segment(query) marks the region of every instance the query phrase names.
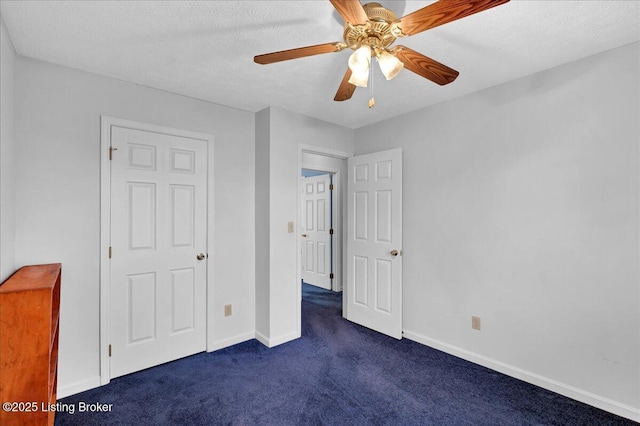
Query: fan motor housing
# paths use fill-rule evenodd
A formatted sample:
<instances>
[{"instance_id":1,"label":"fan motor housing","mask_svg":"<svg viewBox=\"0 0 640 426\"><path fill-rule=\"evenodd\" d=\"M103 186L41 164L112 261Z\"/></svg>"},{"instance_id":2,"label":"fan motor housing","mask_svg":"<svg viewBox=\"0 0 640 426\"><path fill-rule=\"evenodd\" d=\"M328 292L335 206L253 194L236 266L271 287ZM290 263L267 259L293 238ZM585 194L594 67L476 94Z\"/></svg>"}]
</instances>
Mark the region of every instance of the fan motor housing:
<instances>
[{"instance_id":1,"label":"fan motor housing","mask_svg":"<svg viewBox=\"0 0 640 426\"><path fill-rule=\"evenodd\" d=\"M354 25L345 22L344 40L348 47L354 50L364 44L385 48L392 44L396 39L391 30L391 23L398 19L396 15L391 11L385 8L378 3L369 3L362 6L369 20L368 24L360 25Z\"/></svg>"}]
</instances>

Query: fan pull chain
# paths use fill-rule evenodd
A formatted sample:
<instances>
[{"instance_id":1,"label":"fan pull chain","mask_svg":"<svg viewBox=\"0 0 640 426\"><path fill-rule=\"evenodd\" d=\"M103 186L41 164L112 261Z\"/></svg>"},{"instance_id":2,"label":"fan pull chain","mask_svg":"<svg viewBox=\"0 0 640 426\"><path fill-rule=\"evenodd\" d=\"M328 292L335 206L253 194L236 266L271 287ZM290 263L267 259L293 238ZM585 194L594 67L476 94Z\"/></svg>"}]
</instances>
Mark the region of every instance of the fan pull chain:
<instances>
[{"instance_id":1,"label":"fan pull chain","mask_svg":"<svg viewBox=\"0 0 640 426\"><path fill-rule=\"evenodd\" d=\"M370 90L370 99L368 104L369 108L373 108L375 104L375 101L373 93L373 84L374 86L373 79L373 63L372 63L375 58L372 58L369 69L369 78L370 86L369 84Z\"/></svg>"}]
</instances>

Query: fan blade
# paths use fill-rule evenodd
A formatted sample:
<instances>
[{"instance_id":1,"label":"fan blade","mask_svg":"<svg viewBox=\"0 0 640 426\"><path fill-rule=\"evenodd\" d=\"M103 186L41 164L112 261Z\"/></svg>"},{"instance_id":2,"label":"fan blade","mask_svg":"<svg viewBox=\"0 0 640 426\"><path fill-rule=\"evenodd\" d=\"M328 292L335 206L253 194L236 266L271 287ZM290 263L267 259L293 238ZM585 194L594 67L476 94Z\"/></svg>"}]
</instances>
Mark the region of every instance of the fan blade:
<instances>
[{"instance_id":1,"label":"fan blade","mask_svg":"<svg viewBox=\"0 0 640 426\"><path fill-rule=\"evenodd\" d=\"M356 86L348 82L351 76L352 72L350 68L348 68L339 87L334 98L334 101L342 101L347 100L351 98L356 88Z\"/></svg>"},{"instance_id":2,"label":"fan blade","mask_svg":"<svg viewBox=\"0 0 640 426\"><path fill-rule=\"evenodd\" d=\"M405 67L411 71L440 85L445 85L454 81L460 73L452 69L405 46L398 46L391 51L399 59L403 62Z\"/></svg>"},{"instance_id":3,"label":"fan blade","mask_svg":"<svg viewBox=\"0 0 640 426\"><path fill-rule=\"evenodd\" d=\"M255 56L253 61L259 64L267 64L304 57L321 54L337 52L344 49L344 43L338 42L334 42L332 43L328 43L281 51Z\"/></svg>"},{"instance_id":4,"label":"fan blade","mask_svg":"<svg viewBox=\"0 0 640 426\"><path fill-rule=\"evenodd\" d=\"M508 2L510 0L440 0L401 18L397 24L396 24L405 36L410 36L441 25L454 21Z\"/></svg>"},{"instance_id":5,"label":"fan blade","mask_svg":"<svg viewBox=\"0 0 640 426\"><path fill-rule=\"evenodd\" d=\"M330 0L332 4L345 21L350 23L354 25L364 25L369 19L364 10L361 4L358 0Z\"/></svg>"}]
</instances>

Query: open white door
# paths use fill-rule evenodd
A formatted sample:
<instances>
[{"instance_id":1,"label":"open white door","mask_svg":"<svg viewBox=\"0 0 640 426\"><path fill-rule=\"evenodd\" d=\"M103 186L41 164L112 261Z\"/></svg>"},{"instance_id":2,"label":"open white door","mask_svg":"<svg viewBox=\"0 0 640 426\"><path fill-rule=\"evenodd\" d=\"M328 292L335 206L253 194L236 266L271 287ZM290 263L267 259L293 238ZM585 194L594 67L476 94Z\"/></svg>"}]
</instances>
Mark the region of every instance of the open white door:
<instances>
[{"instance_id":1,"label":"open white door","mask_svg":"<svg viewBox=\"0 0 640 426\"><path fill-rule=\"evenodd\" d=\"M111 226L110 245L112 249L110 293L110 377L116 377L206 350L207 204L207 141L148 131L137 130L113 126L111 132L112 160L111 165Z\"/></svg>"},{"instance_id":2,"label":"open white door","mask_svg":"<svg viewBox=\"0 0 640 426\"><path fill-rule=\"evenodd\" d=\"M318 176L302 178L303 223L302 232L302 279L306 283L326 289L331 290L331 246L330 223L331 202L330 175L326 174Z\"/></svg>"},{"instance_id":3,"label":"open white door","mask_svg":"<svg viewBox=\"0 0 640 426\"><path fill-rule=\"evenodd\" d=\"M347 256L347 319L364 326L398 339L402 336L402 149L385 151L348 158L348 223Z\"/></svg>"}]
</instances>

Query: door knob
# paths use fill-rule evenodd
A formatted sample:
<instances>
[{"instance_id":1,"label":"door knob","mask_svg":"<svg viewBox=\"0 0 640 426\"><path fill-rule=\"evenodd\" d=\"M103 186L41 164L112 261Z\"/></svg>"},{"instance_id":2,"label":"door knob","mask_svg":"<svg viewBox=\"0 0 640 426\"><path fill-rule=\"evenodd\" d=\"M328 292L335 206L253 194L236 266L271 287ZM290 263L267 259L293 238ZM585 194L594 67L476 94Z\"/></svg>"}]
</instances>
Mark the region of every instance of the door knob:
<instances>
[{"instance_id":1,"label":"door knob","mask_svg":"<svg viewBox=\"0 0 640 426\"><path fill-rule=\"evenodd\" d=\"M307 234L303 234L300 236L304 237L307 237Z\"/></svg>"},{"instance_id":2,"label":"door knob","mask_svg":"<svg viewBox=\"0 0 640 426\"><path fill-rule=\"evenodd\" d=\"M394 257L398 255L399 251L398 253L398 250L395 249L391 251L390 254L390 255Z\"/></svg>"},{"instance_id":3,"label":"door knob","mask_svg":"<svg viewBox=\"0 0 640 426\"><path fill-rule=\"evenodd\" d=\"M201 260L205 259L206 255L203 253L198 253L196 257L198 259L196 260Z\"/></svg>"}]
</instances>

